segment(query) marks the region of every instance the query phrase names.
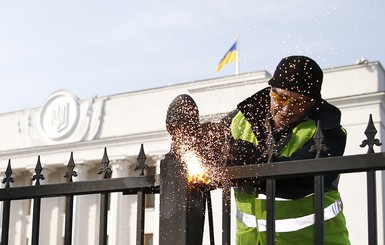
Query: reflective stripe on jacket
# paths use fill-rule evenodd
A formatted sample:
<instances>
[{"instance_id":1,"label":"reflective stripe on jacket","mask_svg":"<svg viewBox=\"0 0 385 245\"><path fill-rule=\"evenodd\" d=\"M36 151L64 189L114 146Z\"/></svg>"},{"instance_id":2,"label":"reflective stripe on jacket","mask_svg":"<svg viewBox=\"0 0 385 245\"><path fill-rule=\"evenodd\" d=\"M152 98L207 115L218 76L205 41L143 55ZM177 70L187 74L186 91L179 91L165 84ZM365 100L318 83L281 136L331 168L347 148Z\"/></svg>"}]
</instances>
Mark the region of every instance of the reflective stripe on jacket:
<instances>
[{"instance_id":1,"label":"reflective stripe on jacket","mask_svg":"<svg viewBox=\"0 0 385 245\"><path fill-rule=\"evenodd\" d=\"M305 197L297 199L276 199L276 245L306 245L315 244L314 209L314 195L310 195ZM237 230L236 239L238 245L263 245L267 244L266 237L266 200L259 198L255 198L255 194L250 194L235 190L235 195L237 207ZM342 202L338 191L330 191L325 193L324 198L324 216L325 220L324 225L324 237L325 245L350 245L344 217L342 211ZM306 142L313 137L316 130L316 124L313 120L309 119L298 124L292 131L292 137L279 152L280 156L290 157L295 152L305 145ZM238 114L234 117L230 128L233 138L237 140L241 140L253 143L257 145L258 141L252 130L252 127L240 111Z\"/></svg>"},{"instance_id":2,"label":"reflective stripe on jacket","mask_svg":"<svg viewBox=\"0 0 385 245\"><path fill-rule=\"evenodd\" d=\"M279 219L275 220L275 232L288 232L297 231L315 224L315 215L316 214L312 213L301 217L295 217ZM267 232L267 223L266 219L259 218L258 221L255 216L246 213L242 213L238 208L236 216L239 222L250 228L257 228L261 232ZM326 221L331 219L337 216L342 210L342 201L339 199L329 205L324 209L324 220ZM286 202L281 204L286 205ZM267 206L264 203L263 206ZM311 201L310 205L312 204L312 200ZM313 198L311 195L311 200ZM278 203L275 205L279 205Z\"/></svg>"}]
</instances>

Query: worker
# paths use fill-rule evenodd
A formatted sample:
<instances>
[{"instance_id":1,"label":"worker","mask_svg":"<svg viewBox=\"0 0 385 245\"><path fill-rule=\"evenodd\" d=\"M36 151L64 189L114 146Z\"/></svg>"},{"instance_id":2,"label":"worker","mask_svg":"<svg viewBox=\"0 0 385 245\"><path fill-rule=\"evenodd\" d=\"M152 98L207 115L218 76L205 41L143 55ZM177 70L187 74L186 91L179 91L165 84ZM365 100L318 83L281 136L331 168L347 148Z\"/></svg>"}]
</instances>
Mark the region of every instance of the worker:
<instances>
[{"instance_id":1,"label":"worker","mask_svg":"<svg viewBox=\"0 0 385 245\"><path fill-rule=\"evenodd\" d=\"M227 126L230 137L229 165L263 164L269 161L268 148L271 143L278 153L273 160L276 162L315 158L317 153L311 147L315 145L314 136L319 122L324 136L323 140L324 148L322 153L323 157L342 156L344 152L346 141L346 133L340 124L341 113L339 109L322 99L321 94L321 87L323 79L323 72L317 63L309 57L301 56L292 56L282 59L268 83L270 86L260 91L238 104L237 109L222 120ZM276 202L275 241L277 245L306 245L315 244L314 193L314 177L276 179ZM261 180L258 186L239 186L234 190L237 208L237 227L236 240L238 245L267 245L266 230L266 183ZM350 244L344 216L342 210L342 203L338 187L339 174L324 174L324 245L345 245Z\"/></svg>"}]
</instances>

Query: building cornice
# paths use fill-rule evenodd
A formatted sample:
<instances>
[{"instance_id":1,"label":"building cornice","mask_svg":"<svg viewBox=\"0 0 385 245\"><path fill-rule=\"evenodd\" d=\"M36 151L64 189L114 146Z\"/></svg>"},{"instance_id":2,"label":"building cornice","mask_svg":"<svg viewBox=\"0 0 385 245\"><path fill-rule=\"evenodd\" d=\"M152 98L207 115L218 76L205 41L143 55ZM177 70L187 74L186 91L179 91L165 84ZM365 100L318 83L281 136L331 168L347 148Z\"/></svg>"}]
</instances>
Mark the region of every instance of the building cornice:
<instances>
[{"instance_id":1,"label":"building cornice","mask_svg":"<svg viewBox=\"0 0 385 245\"><path fill-rule=\"evenodd\" d=\"M35 157L37 158L40 155L57 155L61 154L68 155L68 160L71 152L73 152L76 157L76 152L85 152L89 151L94 153L100 148L100 154L93 157L96 159L100 156L101 159L104 148L111 149L120 148L119 154L130 155L138 154L141 144L150 144L156 142L171 142L169 134L165 131L157 131L155 132L149 132L138 134L127 135L93 140L46 146L41 146L26 148L12 150L0 152L0 161L4 161L8 159L26 158ZM169 145L164 148L169 148ZM123 151L126 150L127 154ZM65 161L59 161L65 163Z\"/></svg>"}]
</instances>

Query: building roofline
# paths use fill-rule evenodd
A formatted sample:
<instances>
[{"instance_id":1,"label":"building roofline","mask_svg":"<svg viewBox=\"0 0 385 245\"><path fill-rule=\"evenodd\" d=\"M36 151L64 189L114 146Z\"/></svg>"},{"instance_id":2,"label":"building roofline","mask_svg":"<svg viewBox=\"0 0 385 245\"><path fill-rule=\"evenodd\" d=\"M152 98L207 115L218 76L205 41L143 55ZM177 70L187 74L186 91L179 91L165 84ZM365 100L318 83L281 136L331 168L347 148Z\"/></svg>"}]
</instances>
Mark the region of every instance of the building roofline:
<instances>
[{"instance_id":1,"label":"building roofline","mask_svg":"<svg viewBox=\"0 0 385 245\"><path fill-rule=\"evenodd\" d=\"M347 70L359 68L365 66L369 67L370 66L375 66L379 67L380 70L384 73L385 73L385 71L382 65L379 61L370 61L372 62L368 62L357 64L347 65L335 67L327 68L323 69L323 72L326 73L337 72L343 70Z\"/></svg>"},{"instance_id":2,"label":"building roofline","mask_svg":"<svg viewBox=\"0 0 385 245\"><path fill-rule=\"evenodd\" d=\"M261 71L248 72L237 75L230 75L224 76L185 82L162 86L130 91L113 94L109 95L97 96L99 98L104 98L126 96L132 94L149 93L147 92L166 90L171 88L186 87L194 83L194 86L198 85L195 89L200 89L199 85L212 84L210 87L216 87L213 83L222 83L227 80L232 83L236 83L245 82L258 79L264 80L270 78L272 75L268 71L264 70L259 70ZM385 70L379 61L373 61L371 62L365 62L361 64L356 64L327 68L323 69L323 73L328 73L337 72L342 70L346 70L355 69L359 67L366 66L378 66L381 71L385 74ZM11 114L26 110L34 110L39 108L45 104L37 107L28 108L10 112L1 113L1 115ZM87 99L78 99L80 102ZM65 90L66 91L71 93L71 91ZM56 93L56 91L50 94ZM50 96L49 94L47 98Z\"/></svg>"}]
</instances>

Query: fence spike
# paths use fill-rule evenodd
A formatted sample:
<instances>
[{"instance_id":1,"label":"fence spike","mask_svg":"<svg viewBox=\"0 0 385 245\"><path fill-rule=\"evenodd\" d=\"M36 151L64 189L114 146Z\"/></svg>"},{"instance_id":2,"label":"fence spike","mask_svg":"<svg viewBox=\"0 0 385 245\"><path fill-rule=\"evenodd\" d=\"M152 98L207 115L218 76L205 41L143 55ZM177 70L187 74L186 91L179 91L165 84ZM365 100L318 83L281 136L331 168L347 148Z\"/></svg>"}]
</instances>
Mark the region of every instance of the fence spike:
<instances>
[{"instance_id":1,"label":"fence spike","mask_svg":"<svg viewBox=\"0 0 385 245\"><path fill-rule=\"evenodd\" d=\"M40 185L40 180L44 180L45 178L43 174L42 173L43 168L42 168L40 160L40 154L38 157L37 163L35 167L35 176L34 174L32 180L36 180L35 186L36 185Z\"/></svg>"},{"instance_id":2,"label":"fence spike","mask_svg":"<svg viewBox=\"0 0 385 245\"><path fill-rule=\"evenodd\" d=\"M10 188L10 183L13 183L14 181L13 177L11 177L13 172L11 167L11 163L10 159L9 159L7 167L5 173L6 177L2 180L2 183L5 184L5 188Z\"/></svg>"},{"instance_id":3,"label":"fence spike","mask_svg":"<svg viewBox=\"0 0 385 245\"><path fill-rule=\"evenodd\" d=\"M366 129L364 133L366 135L367 139L362 141L362 144L359 146L362 147L368 146L368 153L374 153L373 145L380 146L383 144L378 140L380 139L376 139L375 136L377 133L377 131L374 125L372 117L372 114L370 114L369 119L369 121Z\"/></svg>"},{"instance_id":4,"label":"fence spike","mask_svg":"<svg viewBox=\"0 0 385 245\"><path fill-rule=\"evenodd\" d=\"M143 176L144 174L144 169L147 169L148 167L147 163L146 165L145 162L147 157L146 156L144 151L144 147L142 143L141 145L141 148L139 154L137 158L138 163L135 167L134 170L139 170L140 168L140 174L138 175Z\"/></svg>"},{"instance_id":5,"label":"fence spike","mask_svg":"<svg viewBox=\"0 0 385 245\"><path fill-rule=\"evenodd\" d=\"M324 144L323 143L324 139L324 135L322 131L321 125L321 121L318 121L317 124L317 128L315 134L313 138L315 142L315 145L312 146L309 151L311 152L315 152L316 153L316 157L314 158L318 158L322 157L322 153L330 149Z\"/></svg>"},{"instance_id":6,"label":"fence spike","mask_svg":"<svg viewBox=\"0 0 385 245\"><path fill-rule=\"evenodd\" d=\"M269 163L276 162L278 155L278 153L276 147L276 142L272 134L272 132L270 132L267 136L266 144L267 146L268 161Z\"/></svg>"},{"instance_id":7,"label":"fence spike","mask_svg":"<svg viewBox=\"0 0 385 245\"><path fill-rule=\"evenodd\" d=\"M111 176L112 171L110 167L108 166L110 161L109 160L107 153L106 147L105 146L103 157L101 163L102 167L98 170L97 174L100 175L102 174L102 178L105 179L110 178Z\"/></svg>"},{"instance_id":8,"label":"fence spike","mask_svg":"<svg viewBox=\"0 0 385 245\"><path fill-rule=\"evenodd\" d=\"M68 171L65 173L64 177L68 179L67 180L66 182L73 182L73 177L77 177L77 173L78 172L74 171L75 165L73 158L73 152L71 152L70 158L68 163L67 166Z\"/></svg>"}]
</instances>

